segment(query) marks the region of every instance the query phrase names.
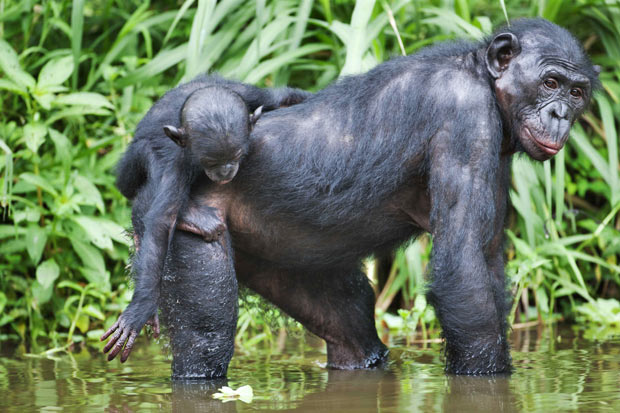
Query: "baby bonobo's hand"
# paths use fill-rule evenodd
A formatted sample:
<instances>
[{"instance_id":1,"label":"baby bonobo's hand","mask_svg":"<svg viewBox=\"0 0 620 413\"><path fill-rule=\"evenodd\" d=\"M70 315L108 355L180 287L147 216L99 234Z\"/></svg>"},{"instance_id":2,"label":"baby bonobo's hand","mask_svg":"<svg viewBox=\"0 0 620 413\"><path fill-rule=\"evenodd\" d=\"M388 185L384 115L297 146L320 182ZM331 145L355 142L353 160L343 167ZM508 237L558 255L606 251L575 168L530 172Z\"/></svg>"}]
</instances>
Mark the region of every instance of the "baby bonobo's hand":
<instances>
[{"instance_id":1,"label":"baby bonobo's hand","mask_svg":"<svg viewBox=\"0 0 620 413\"><path fill-rule=\"evenodd\" d=\"M127 360L133 348L134 343L142 328L144 323L140 321L129 321L132 320L137 320L131 315L132 311L129 307L110 328L101 336L100 340L103 341L112 335L110 339L103 349L104 354L109 352L108 361L112 360L123 350L120 361L123 363ZM154 337L159 337L160 328L157 313L145 322L152 327Z\"/></svg>"},{"instance_id":2,"label":"baby bonobo's hand","mask_svg":"<svg viewBox=\"0 0 620 413\"><path fill-rule=\"evenodd\" d=\"M227 228L224 222L218 215L215 208L209 207L209 211L195 211L191 209L184 214L177 224L177 229L195 234L200 236L207 242L213 242L219 240L225 232Z\"/></svg>"}]
</instances>

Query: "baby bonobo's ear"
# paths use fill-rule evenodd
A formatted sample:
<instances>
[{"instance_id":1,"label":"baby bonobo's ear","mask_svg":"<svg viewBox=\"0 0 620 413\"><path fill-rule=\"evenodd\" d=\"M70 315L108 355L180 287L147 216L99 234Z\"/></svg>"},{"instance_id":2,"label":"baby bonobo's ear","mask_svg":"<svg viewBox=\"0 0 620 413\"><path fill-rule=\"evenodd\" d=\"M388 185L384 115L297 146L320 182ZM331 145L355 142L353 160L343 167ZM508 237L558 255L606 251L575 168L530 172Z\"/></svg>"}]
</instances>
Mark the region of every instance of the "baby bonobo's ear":
<instances>
[{"instance_id":1,"label":"baby bonobo's ear","mask_svg":"<svg viewBox=\"0 0 620 413\"><path fill-rule=\"evenodd\" d=\"M185 147L187 142L186 143L187 138L183 127L177 128L171 125L164 125L163 129L166 135L176 143L179 147Z\"/></svg>"},{"instance_id":2,"label":"baby bonobo's ear","mask_svg":"<svg viewBox=\"0 0 620 413\"><path fill-rule=\"evenodd\" d=\"M253 114L250 114L250 128L253 128L255 124L258 120L262 114L263 106L261 105L255 110Z\"/></svg>"}]
</instances>

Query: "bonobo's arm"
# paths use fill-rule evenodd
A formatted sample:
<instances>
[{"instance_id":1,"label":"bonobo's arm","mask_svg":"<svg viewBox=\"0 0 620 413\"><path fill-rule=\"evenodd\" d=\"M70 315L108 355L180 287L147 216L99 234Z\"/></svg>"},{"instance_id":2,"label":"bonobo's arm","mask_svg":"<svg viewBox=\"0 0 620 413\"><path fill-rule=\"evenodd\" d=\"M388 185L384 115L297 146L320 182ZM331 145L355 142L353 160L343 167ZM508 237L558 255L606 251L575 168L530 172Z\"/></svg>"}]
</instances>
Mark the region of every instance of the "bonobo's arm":
<instances>
[{"instance_id":1,"label":"bonobo's arm","mask_svg":"<svg viewBox=\"0 0 620 413\"><path fill-rule=\"evenodd\" d=\"M109 352L108 360L112 360L123 350L121 357L121 362L126 361L133 347L134 342L145 323L152 317L155 329L158 329L156 314L160 292L161 276L171 234L174 228L179 209L188 196L189 182L182 172L181 166L178 162L168 173L163 173L160 180L149 180L146 185L156 185L152 202L144 219L144 235L140 240L140 248L137 250L133 265L133 270L135 274L135 287L132 300L115 324L107 330L101 338L102 341L111 336L109 341L104 348L104 352ZM142 190L151 190L146 188Z\"/></svg>"},{"instance_id":2,"label":"bonobo's arm","mask_svg":"<svg viewBox=\"0 0 620 413\"><path fill-rule=\"evenodd\" d=\"M508 345L506 340L508 299L503 270L502 252L502 235L506 196L500 182L503 178L500 165L498 138L490 137L488 129L471 127L468 132L478 133L479 139L467 136L469 148L462 148L463 137L441 132L431 142L429 188L431 196L431 231L433 236L432 269L433 281L428 295L442 326L445 339L446 371L455 374L481 374L506 373L512 371Z\"/></svg>"},{"instance_id":3,"label":"bonobo's arm","mask_svg":"<svg viewBox=\"0 0 620 413\"><path fill-rule=\"evenodd\" d=\"M242 83L220 78L221 81L225 82L225 86L239 94L246 103L252 112L261 105L264 111L270 111L282 107L291 106L302 102L314 94L300 89L286 87L273 89L265 88L261 88L251 85Z\"/></svg>"}]
</instances>

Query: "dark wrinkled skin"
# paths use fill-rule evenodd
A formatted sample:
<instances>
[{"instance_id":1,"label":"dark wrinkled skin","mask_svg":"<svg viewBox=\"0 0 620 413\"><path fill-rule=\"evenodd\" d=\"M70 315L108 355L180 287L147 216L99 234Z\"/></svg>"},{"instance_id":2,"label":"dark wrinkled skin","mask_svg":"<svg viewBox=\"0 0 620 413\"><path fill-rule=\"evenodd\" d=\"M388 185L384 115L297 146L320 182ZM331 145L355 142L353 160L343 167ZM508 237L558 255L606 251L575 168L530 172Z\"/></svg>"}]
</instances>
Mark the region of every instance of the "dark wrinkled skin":
<instances>
[{"instance_id":1,"label":"dark wrinkled skin","mask_svg":"<svg viewBox=\"0 0 620 413\"><path fill-rule=\"evenodd\" d=\"M122 352L121 361L125 362L133 347L135 339L148 319L157 332L159 327L156 311L158 306L162 273L167 250L172 241L171 235L177 229L198 234L205 242L215 242L225 235L225 217L214 207L203 207L198 215L188 211L183 220L178 221L178 214L188 203L191 186L205 175L211 179L209 186L225 184L234 178L249 146L248 136L261 111L294 104L306 98L310 93L288 88L267 90L212 76L201 76L193 81L178 87L168 93L154 105L138 126L134 139L120 163L117 172L117 185L122 193L133 201L132 220L136 237L136 253L132 268L136 281L136 288L130 304L116 322L102 335L101 340L110 339L104 348L110 361Z\"/></svg>"},{"instance_id":2,"label":"dark wrinkled skin","mask_svg":"<svg viewBox=\"0 0 620 413\"><path fill-rule=\"evenodd\" d=\"M472 375L510 373L512 369L507 339L509 300L504 272L503 233L512 154L524 152L535 160L549 159L566 141L568 128L583 113L598 82L598 73L574 38L561 28L543 20L519 20L480 43L459 42L436 45L411 56L390 60L365 74L344 78L298 105L269 112L258 121L250 137L250 151L236 178L228 185L214 187L203 181L192 188L186 214L197 216L204 207L216 205L226 217L235 256L235 270L238 280L274 303L327 342L328 367L343 369L368 368L382 364L388 352L378 338L374 324L374 294L360 269L361 259L373 253L385 253L426 231L433 235L432 274L428 295L444 330L447 373Z\"/></svg>"}]
</instances>

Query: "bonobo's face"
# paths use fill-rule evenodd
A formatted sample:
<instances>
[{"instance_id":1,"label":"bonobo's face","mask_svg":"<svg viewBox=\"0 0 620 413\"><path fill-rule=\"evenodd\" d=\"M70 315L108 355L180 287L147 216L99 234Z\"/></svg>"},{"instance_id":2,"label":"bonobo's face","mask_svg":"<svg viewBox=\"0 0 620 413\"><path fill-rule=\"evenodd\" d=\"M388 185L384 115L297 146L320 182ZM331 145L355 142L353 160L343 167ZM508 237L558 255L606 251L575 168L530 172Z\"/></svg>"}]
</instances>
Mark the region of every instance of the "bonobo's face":
<instances>
[{"instance_id":1,"label":"bonobo's face","mask_svg":"<svg viewBox=\"0 0 620 413\"><path fill-rule=\"evenodd\" d=\"M524 36L518 40L514 37L507 37L505 45L497 50L495 64L496 70L495 89L497 98L507 129L510 133L516 150L525 152L534 159L541 161L549 159L561 149L568 139L570 127L588 106L592 94L593 82L596 70L582 53L575 53L581 50L573 45L571 50L563 49L561 44L554 44L552 40L540 35L533 34Z\"/></svg>"},{"instance_id":2,"label":"bonobo's face","mask_svg":"<svg viewBox=\"0 0 620 413\"><path fill-rule=\"evenodd\" d=\"M187 149L191 154L194 163L200 165L210 180L220 184L225 184L231 181L236 175L238 171L240 162L247 152L247 136L205 136L190 132L189 136Z\"/></svg>"},{"instance_id":3,"label":"bonobo's face","mask_svg":"<svg viewBox=\"0 0 620 413\"><path fill-rule=\"evenodd\" d=\"M238 171L240 162L246 151L242 148L229 147L224 151L199 151L196 153L203 168L205 173L211 181L221 184L225 184L231 181L236 175Z\"/></svg>"}]
</instances>

